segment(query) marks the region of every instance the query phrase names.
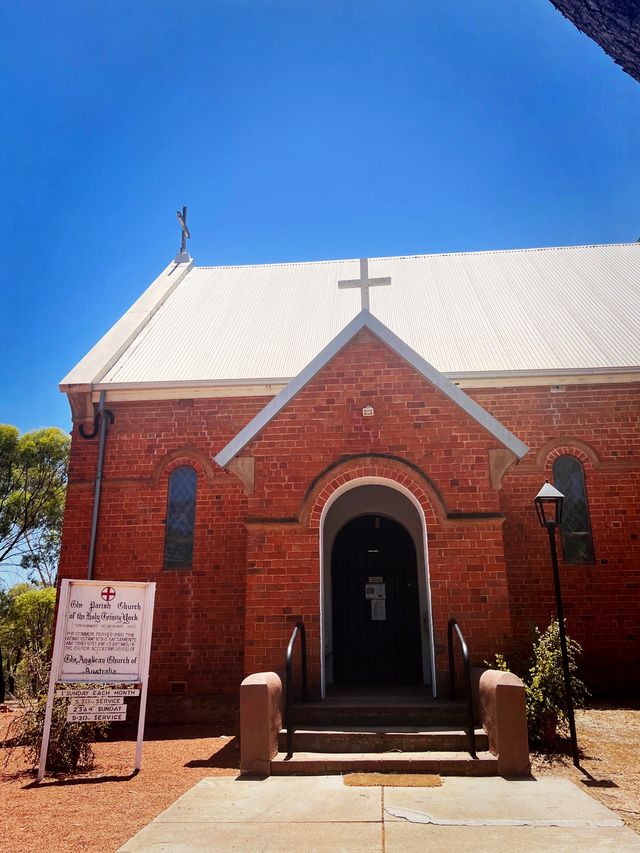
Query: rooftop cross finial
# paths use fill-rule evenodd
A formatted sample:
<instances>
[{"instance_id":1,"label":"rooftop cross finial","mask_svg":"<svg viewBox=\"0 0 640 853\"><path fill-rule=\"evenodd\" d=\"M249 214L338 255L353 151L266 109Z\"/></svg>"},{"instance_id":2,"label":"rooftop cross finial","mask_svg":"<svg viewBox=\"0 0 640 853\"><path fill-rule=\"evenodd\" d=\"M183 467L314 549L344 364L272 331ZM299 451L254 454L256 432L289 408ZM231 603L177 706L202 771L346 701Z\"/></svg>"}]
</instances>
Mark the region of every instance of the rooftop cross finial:
<instances>
[{"instance_id":1,"label":"rooftop cross finial","mask_svg":"<svg viewBox=\"0 0 640 853\"><path fill-rule=\"evenodd\" d=\"M184 263L192 260L187 250L186 241L191 236L187 225L187 206L185 205L182 210L182 212L177 211L177 217L180 223L182 232L181 237L181 246L179 252L174 259L176 263Z\"/></svg>"},{"instance_id":2,"label":"rooftop cross finial","mask_svg":"<svg viewBox=\"0 0 640 853\"><path fill-rule=\"evenodd\" d=\"M338 282L338 287L342 289L349 288L360 288L361 292L361 308L364 310L370 310L369 295L369 288L375 286L391 285L391 277L369 278L368 267L368 258L360 258L360 278L352 280L344 280Z\"/></svg>"}]
</instances>

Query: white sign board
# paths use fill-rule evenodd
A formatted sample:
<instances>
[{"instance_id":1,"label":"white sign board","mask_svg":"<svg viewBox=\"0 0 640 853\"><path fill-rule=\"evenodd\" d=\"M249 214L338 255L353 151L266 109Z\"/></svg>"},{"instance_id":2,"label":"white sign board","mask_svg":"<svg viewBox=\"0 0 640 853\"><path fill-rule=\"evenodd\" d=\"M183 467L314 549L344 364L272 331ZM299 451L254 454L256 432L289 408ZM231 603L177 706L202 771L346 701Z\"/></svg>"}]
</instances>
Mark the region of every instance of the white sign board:
<instances>
[{"instance_id":1,"label":"white sign board","mask_svg":"<svg viewBox=\"0 0 640 853\"><path fill-rule=\"evenodd\" d=\"M88 697L71 699L67 708L67 722L82 722L92 720L125 720L127 707L124 703L124 697L103 698L105 697L95 698Z\"/></svg>"},{"instance_id":2,"label":"white sign board","mask_svg":"<svg viewBox=\"0 0 640 853\"><path fill-rule=\"evenodd\" d=\"M77 708L91 706L102 706L113 707L111 706L125 707L124 698L116 696L112 697L108 696L102 696L98 697L72 697L69 702L69 707Z\"/></svg>"},{"instance_id":3,"label":"white sign board","mask_svg":"<svg viewBox=\"0 0 640 853\"><path fill-rule=\"evenodd\" d=\"M122 708L122 702L112 710L94 699L101 697L118 697L141 694L135 769L140 770L146 701L155 588L155 583L112 581L65 580L61 582L58 604L56 628L38 777L40 782L44 777L54 697L87 697L87 704L93 710L85 712L73 702L69 706L67 719L71 722L126 719L126 707ZM59 682L70 684L100 683L103 689L73 688L55 689ZM140 688L109 687L124 683L138 684Z\"/></svg>"},{"instance_id":4,"label":"white sign board","mask_svg":"<svg viewBox=\"0 0 640 853\"><path fill-rule=\"evenodd\" d=\"M386 621L386 599L371 599L371 617L372 621Z\"/></svg>"},{"instance_id":5,"label":"white sign board","mask_svg":"<svg viewBox=\"0 0 640 853\"><path fill-rule=\"evenodd\" d=\"M121 683L129 681L138 682L142 680L141 672L144 617L147 590L145 584L131 585L73 581L66 611L62 616L64 620L64 651L58 680L65 682L102 682Z\"/></svg>"},{"instance_id":6,"label":"white sign board","mask_svg":"<svg viewBox=\"0 0 640 853\"><path fill-rule=\"evenodd\" d=\"M55 698L64 697L68 698L75 697L95 697L108 696L113 697L136 696L140 694L140 688L115 688L107 686L89 689L69 687L55 690Z\"/></svg>"},{"instance_id":7,"label":"white sign board","mask_svg":"<svg viewBox=\"0 0 640 853\"><path fill-rule=\"evenodd\" d=\"M126 707L120 710L111 710L103 708L93 709L94 708L80 709L67 708L66 722L83 722L106 721L121 721L126 719Z\"/></svg>"}]
</instances>

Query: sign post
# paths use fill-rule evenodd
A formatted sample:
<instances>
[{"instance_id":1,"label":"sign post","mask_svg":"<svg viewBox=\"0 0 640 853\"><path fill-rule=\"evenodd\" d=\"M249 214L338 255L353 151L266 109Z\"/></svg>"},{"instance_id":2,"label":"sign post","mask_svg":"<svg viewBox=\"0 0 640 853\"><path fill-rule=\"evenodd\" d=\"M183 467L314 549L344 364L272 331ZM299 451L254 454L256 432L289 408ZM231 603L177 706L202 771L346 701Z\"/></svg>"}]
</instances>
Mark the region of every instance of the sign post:
<instances>
[{"instance_id":1,"label":"sign post","mask_svg":"<svg viewBox=\"0 0 640 853\"><path fill-rule=\"evenodd\" d=\"M102 720L122 720L126 718L125 696L141 695L134 770L140 770L147 695L152 623L156 583L72 580L64 579L61 584L38 775L38 782L44 778L50 733L54 697L67 697L71 699L67 712L67 722L82 722ZM59 684L96 684L95 688L55 688ZM110 686L123 684L133 685L119 688Z\"/></svg>"}]
</instances>

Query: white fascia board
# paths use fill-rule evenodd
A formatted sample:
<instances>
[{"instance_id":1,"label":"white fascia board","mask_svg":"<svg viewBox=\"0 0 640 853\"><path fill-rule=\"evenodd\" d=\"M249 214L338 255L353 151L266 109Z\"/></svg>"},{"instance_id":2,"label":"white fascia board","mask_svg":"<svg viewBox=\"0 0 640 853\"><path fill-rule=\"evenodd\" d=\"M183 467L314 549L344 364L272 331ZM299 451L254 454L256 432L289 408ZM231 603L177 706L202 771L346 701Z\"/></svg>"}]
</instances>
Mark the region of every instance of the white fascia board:
<instances>
[{"instance_id":1,"label":"white fascia board","mask_svg":"<svg viewBox=\"0 0 640 853\"><path fill-rule=\"evenodd\" d=\"M224 468L313 378L363 328L367 328L378 338L481 425L485 429L520 459L525 456L529 448L483 408L426 361L367 310L363 310L278 394L218 453L213 460Z\"/></svg>"},{"instance_id":2,"label":"white fascia board","mask_svg":"<svg viewBox=\"0 0 640 853\"><path fill-rule=\"evenodd\" d=\"M94 384L99 382L125 352L141 331L193 267L193 261L182 264L170 263L132 306L68 374L60 382L60 390L64 392L92 388Z\"/></svg>"},{"instance_id":3,"label":"white fascia board","mask_svg":"<svg viewBox=\"0 0 640 853\"><path fill-rule=\"evenodd\" d=\"M517 387L537 384L544 385L624 382L640 382L640 366L634 367L587 368L571 369L533 369L494 371L475 371L442 372L443 376L458 385L479 388L486 387L481 383L488 381L487 387L502 387L512 384ZM265 395L271 395L273 387L280 390L295 377L257 377L237 379L216 379L131 381L122 382L112 381L93 382L92 392L129 392L129 399L135 399L131 395L138 391L145 392L145 399L152 399L146 392L171 390L180 391L211 389L219 397L221 389L227 388L232 396L246 388L256 389L260 388ZM81 390L76 385L73 390ZM90 390L88 384L84 390Z\"/></svg>"},{"instance_id":4,"label":"white fascia board","mask_svg":"<svg viewBox=\"0 0 640 853\"><path fill-rule=\"evenodd\" d=\"M556 368L534 369L468 371L446 372L445 376L453 381L464 380L503 379L537 379L572 378L576 377L585 378L591 377L636 374L640 371L640 366L618 366L591 368Z\"/></svg>"},{"instance_id":5,"label":"white fascia board","mask_svg":"<svg viewBox=\"0 0 640 853\"><path fill-rule=\"evenodd\" d=\"M226 387L232 390L238 388L259 386L267 389L273 386L287 385L294 377L284 377L237 379L220 379L178 380L160 380L136 382L116 382L110 381L93 383L93 391L104 390L108 391L125 390L147 390L171 388L179 389L202 388L214 387L219 388Z\"/></svg>"}]
</instances>

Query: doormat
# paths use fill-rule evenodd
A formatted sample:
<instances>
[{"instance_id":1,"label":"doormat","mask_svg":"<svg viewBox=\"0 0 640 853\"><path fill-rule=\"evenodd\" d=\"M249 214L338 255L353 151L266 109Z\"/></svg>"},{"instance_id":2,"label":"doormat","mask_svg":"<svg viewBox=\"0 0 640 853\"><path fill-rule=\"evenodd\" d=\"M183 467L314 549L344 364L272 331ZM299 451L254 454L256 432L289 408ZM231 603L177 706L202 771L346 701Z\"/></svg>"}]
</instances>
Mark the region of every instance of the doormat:
<instances>
[{"instance_id":1,"label":"doormat","mask_svg":"<svg viewBox=\"0 0 640 853\"><path fill-rule=\"evenodd\" d=\"M354 773L348 774L343 777L345 786L374 786L397 787L438 787L442 786L443 782L442 778L436 774L413 774L391 773L361 773Z\"/></svg>"}]
</instances>

